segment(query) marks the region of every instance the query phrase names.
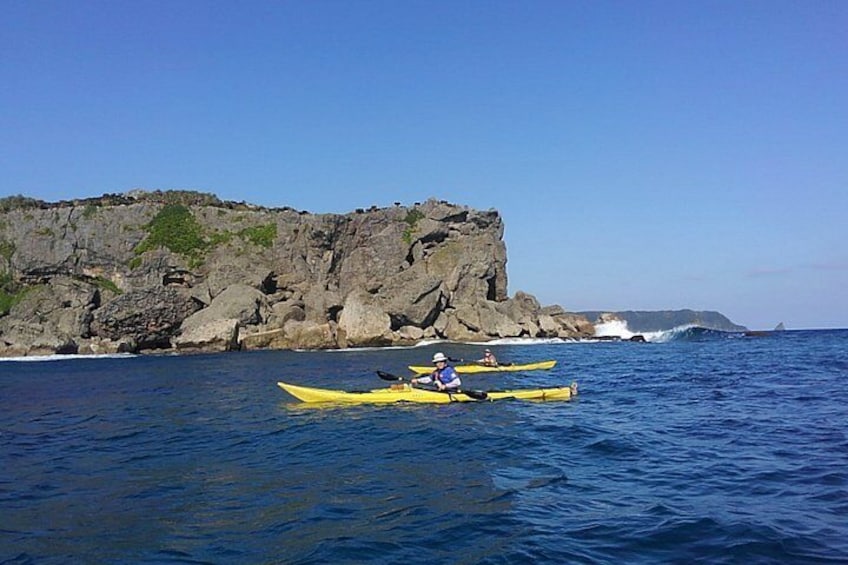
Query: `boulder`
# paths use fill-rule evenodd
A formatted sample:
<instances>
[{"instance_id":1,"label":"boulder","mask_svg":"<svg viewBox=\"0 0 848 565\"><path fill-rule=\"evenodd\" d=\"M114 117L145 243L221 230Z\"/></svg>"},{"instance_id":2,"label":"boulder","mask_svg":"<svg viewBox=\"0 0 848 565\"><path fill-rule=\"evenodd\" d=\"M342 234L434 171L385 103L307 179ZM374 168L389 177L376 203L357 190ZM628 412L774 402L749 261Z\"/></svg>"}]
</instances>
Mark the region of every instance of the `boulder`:
<instances>
[{"instance_id":1,"label":"boulder","mask_svg":"<svg viewBox=\"0 0 848 565\"><path fill-rule=\"evenodd\" d=\"M480 333L472 330L458 319L455 312L450 310L446 313L445 320L445 325L444 329L440 334L446 339L457 341L475 341L481 338Z\"/></svg>"},{"instance_id":2,"label":"boulder","mask_svg":"<svg viewBox=\"0 0 848 565\"><path fill-rule=\"evenodd\" d=\"M45 278L43 283L29 288L18 303L13 306L8 314L0 319L0 349L5 349L10 356L61 353L75 353L78 348L77 342L89 335L92 311L98 299L98 290L90 285L65 276L57 276L50 278Z\"/></svg>"},{"instance_id":3,"label":"boulder","mask_svg":"<svg viewBox=\"0 0 848 565\"><path fill-rule=\"evenodd\" d=\"M0 336L0 356L6 356L10 357L58 354L70 354L77 353L78 346L74 339L68 335L59 333L54 326L39 324L17 319L11 319L4 325L3 332Z\"/></svg>"},{"instance_id":4,"label":"boulder","mask_svg":"<svg viewBox=\"0 0 848 565\"><path fill-rule=\"evenodd\" d=\"M107 338L103 339L97 337L93 337L82 341L79 345L78 353L83 354L100 355L122 353L134 353L137 349L137 344L130 340L123 340L113 341Z\"/></svg>"},{"instance_id":5,"label":"boulder","mask_svg":"<svg viewBox=\"0 0 848 565\"><path fill-rule=\"evenodd\" d=\"M446 303L446 297L442 289L442 282L440 278L428 275L422 268L414 267L398 274L392 286L383 288L380 296L381 302L374 304L375 308L381 306L387 312L391 320L391 325L396 328L406 325L412 325L423 328L432 324Z\"/></svg>"},{"instance_id":6,"label":"boulder","mask_svg":"<svg viewBox=\"0 0 848 565\"><path fill-rule=\"evenodd\" d=\"M255 288L241 284L235 284L226 288L212 300L209 306L189 316L182 322L179 335L171 339L173 346L179 350L206 351L229 351L239 349L239 327L262 324L271 311L264 294Z\"/></svg>"},{"instance_id":7,"label":"boulder","mask_svg":"<svg viewBox=\"0 0 848 565\"><path fill-rule=\"evenodd\" d=\"M499 310L496 303L490 301L486 301L479 304L478 311L481 326L489 336L496 337L509 337L532 336L536 333L531 333L524 327Z\"/></svg>"},{"instance_id":8,"label":"boulder","mask_svg":"<svg viewBox=\"0 0 848 565\"><path fill-rule=\"evenodd\" d=\"M561 327L551 315L545 314L540 314L538 317L538 324L539 332L538 337L558 337Z\"/></svg>"},{"instance_id":9,"label":"boulder","mask_svg":"<svg viewBox=\"0 0 848 565\"><path fill-rule=\"evenodd\" d=\"M212 300L208 307L198 311L183 322L183 329L193 329L200 325L205 325L216 320L235 319L242 326L257 325L265 322L271 311L264 294L255 288L242 284L235 284L226 288Z\"/></svg>"},{"instance_id":10,"label":"boulder","mask_svg":"<svg viewBox=\"0 0 848 565\"><path fill-rule=\"evenodd\" d=\"M225 319L212 319L204 323L191 323L188 328L184 329L180 335L173 338L172 343L175 348L180 351L231 351L239 349L239 329L240 321L234 317Z\"/></svg>"},{"instance_id":11,"label":"boulder","mask_svg":"<svg viewBox=\"0 0 848 565\"><path fill-rule=\"evenodd\" d=\"M397 339L403 342L417 342L424 338L425 332L421 328L414 326L403 326L396 331Z\"/></svg>"},{"instance_id":12,"label":"boulder","mask_svg":"<svg viewBox=\"0 0 848 565\"><path fill-rule=\"evenodd\" d=\"M269 344L274 348L297 349L325 349L338 347L335 330L330 323L318 324L308 321L290 321L286 323L282 333L275 336Z\"/></svg>"},{"instance_id":13,"label":"boulder","mask_svg":"<svg viewBox=\"0 0 848 565\"><path fill-rule=\"evenodd\" d=\"M140 349L170 347L170 339L177 334L183 321L200 308L200 304L191 298L187 291L170 287L155 287L147 289L134 291L123 294L95 311L94 318L91 324L92 335L113 340L133 339Z\"/></svg>"},{"instance_id":14,"label":"boulder","mask_svg":"<svg viewBox=\"0 0 848 565\"><path fill-rule=\"evenodd\" d=\"M282 328L289 320L300 321L306 320L305 305L302 300L287 300L276 303L271 306L271 312L267 322L268 326L275 328Z\"/></svg>"},{"instance_id":15,"label":"boulder","mask_svg":"<svg viewBox=\"0 0 848 565\"><path fill-rule=\"evenodd\" d=\"M372 296L362 292L351 292L346 299L338 321L338 332L344 336L344 346L376 346L387 345L391 343L391 321L389 315L382 311Z\"/></svg>"}]
</instances>

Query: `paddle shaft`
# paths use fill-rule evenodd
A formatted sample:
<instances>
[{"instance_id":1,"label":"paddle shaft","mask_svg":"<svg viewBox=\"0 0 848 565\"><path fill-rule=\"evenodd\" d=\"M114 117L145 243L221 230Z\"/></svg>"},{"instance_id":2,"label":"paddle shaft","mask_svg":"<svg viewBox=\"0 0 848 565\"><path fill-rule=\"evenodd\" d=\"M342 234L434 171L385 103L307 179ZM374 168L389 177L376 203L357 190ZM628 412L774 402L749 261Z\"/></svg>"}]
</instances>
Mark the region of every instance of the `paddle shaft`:
<instances>
[{"instance_id":1,"label":"paddle shaft","mask_svg":"<svg viewBox=\"0 0 848 565\"><path fill-rule=\"evenodd\" d=\"M451 394L464 394L467 396L476 400L486 400L488 396L486 392L482 391L452 390L444 389L446 390L437 390L435 391ZM377 370L376 372L381 379L389 381L400 382L407 381L403 377Z\"/></svg>"}]
</instances>

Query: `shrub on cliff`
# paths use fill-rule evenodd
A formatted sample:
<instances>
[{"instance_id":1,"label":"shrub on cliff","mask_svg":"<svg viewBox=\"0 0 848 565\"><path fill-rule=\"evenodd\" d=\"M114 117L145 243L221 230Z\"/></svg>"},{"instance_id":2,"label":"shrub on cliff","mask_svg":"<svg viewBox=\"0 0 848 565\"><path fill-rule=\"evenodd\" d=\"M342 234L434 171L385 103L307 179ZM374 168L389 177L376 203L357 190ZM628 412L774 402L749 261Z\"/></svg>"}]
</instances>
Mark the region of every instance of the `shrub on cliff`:
<instances>
[{"instance_id":1,"label":"shrub on cliff","mask_svg":"<svg viewBox=\"0 0 848 565\"><path fill-rule=\"evenodd\" d=\"M175 253L182 255L188 258L190 262L196 264L200 262L207 247L207 243L204 238L202 227L197 221L191 212L186 206L179 204L166 204L147 226L149 234L134 250L137 256L158 247L164 247Z\"/></svg>"},{"instance_id":2,"label":"shrub on cliff","mask_svg":"<svg viewBox=\"0 0 848 565\"><path fill-rule=\"evenodd\" d=\"M21 301L25 293L25 289L22 289L13 279L12 275L8 271L0 272L0 317L8 314L12 307Z\"/></svg>"},{"instance_id":3,"label":"shrub on cliff","mask_svg":"<svg viewBox=\"0 0 848 565\"><path fill-rule=\"evenodd\" d=\"M158 247L164 247L187 258L192 267L197 267L202 263L206 252L219 245L228 243L234 234L228 231L216 232L208 234L187 207L181 204L166 204L153 219L145 226L149 234L134 250L136 257L131 263L131 267L137 266L140 261L140 255ZM245 228L235 234L258 246L270 248L277 235L277 226L273 223Z\"/></svg>"},{"instance_id":4,"label":"shrub on cliff","mask_svg":"<svg viewBox=\"0 0 848 565\"><path fill-rule=\"evenodd\" d=\"M37 208L43 204L42 201L20 195L7 196L9 197L0 198L0 212L8 212L17 209Z\"/></svg>"}]
</instances>

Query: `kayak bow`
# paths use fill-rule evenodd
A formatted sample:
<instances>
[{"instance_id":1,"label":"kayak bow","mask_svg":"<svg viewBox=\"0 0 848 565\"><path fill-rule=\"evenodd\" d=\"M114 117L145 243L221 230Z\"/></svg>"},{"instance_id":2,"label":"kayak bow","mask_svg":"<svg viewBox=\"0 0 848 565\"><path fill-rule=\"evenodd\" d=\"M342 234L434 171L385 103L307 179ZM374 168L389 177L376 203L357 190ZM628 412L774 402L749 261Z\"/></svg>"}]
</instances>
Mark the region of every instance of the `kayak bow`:
<instances>
[{"instance_id":1,"label":"kayak bow","mask_svg":"<svg viewBox=\"0 0 848 565\"><path fill-rule=\"evenodd\" d=\"M553 368L556 364L556 360L548 360L532 363L489 366L478 364L455 365L454 369L459 373L469 374L474 373L497 372L512 372L521 371L544 370ZM409 366L408 368L413 372L417 374L426 374L430 373L435 369L431 366Z\"/></svg>"},{"instance_id":2,"label":"kayak bow","mask_svg":"<svg viewBox=\"0 0 848 565\"><path fill-rule=\"evenodd\" d=\"M410 387L408 384L395 384L388 388L351 392L310 387L278 382L278 386L296 398L306 403L380 404L406 402L432 404L447 404L453 402L476 402L480 400L462 393L449 393ZM569 386L551 388L523 389L500 391L487 391L487 400L519 399L545 401L563 401L572 399L577 393L577 383L573 383Z\"/></svg>"}]
</instances>

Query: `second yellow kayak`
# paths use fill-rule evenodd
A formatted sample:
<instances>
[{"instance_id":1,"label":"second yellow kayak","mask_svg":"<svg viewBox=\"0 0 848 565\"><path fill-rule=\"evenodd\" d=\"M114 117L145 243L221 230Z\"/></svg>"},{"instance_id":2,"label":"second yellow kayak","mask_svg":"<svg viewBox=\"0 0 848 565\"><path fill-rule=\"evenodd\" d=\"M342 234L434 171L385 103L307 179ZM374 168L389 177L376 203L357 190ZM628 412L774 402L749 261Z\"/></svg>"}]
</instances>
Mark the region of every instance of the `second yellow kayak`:
<instances>
[{"instance_id":1,"label":"second yellow kayak","mask_svg":"<svg viewBox=\"0 0 848 565\"><path fill-rule=\"evenodd\" d=\"M540 370L552 369L556 364L556 360L547 360L533 363L489 366L478 364L455 365L454 369L459 373L469 374L474 373L497 372L510 372ZM434 370L434 366L409 366L408 368L413 372L417 374L429 374Z\"/></svg>"}]
</instances>

